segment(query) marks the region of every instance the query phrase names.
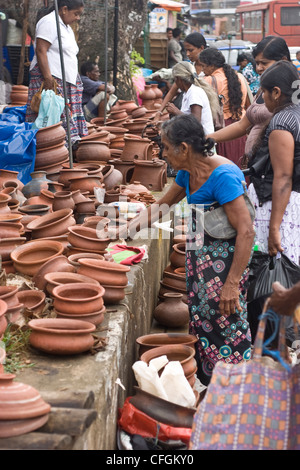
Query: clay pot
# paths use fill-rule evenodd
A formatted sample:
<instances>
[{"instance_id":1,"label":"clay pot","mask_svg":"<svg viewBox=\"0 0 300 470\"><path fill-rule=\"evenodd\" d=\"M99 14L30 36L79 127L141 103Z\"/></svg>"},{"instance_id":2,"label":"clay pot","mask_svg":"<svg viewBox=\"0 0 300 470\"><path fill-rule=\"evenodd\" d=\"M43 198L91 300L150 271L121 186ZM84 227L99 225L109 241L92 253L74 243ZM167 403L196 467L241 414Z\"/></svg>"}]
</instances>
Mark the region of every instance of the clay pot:
<instances>
[{"instance_id":1,"label":"clay pot","mask_svg":"<svg viewBox=\"0 0 300 470\"><path fill-rule=\"evenodd\" d=\"M146 114L147 108L144 107L144 106L140 106L138 107L132 111L131 115L132 119L135 119L144 117Z\"/></svg>"},{"instance_id":2,"label":"clay pot","mask_svg":"<svg viewBox=\"0 0 300 470\"><path fill-rule=\"evenodd\" d=\"M50 147L56 146L65 142L66 137L66 133L64 128L62 127L61 122L50 126L44 127L39 129L36 135L36 147L38 150Z\"/></svg>"},{"instance_id":3,"label":"clay pot","mask_svg":"<svg viewBox=\"0 0 300 470\"><path fill-rule=\"evenodd\" d=\"M5 314L6 316L7 308L7 304L4 300L0 299L0 340L1 340L7 327L7 320ZM1 366L5 357L5 352L0 345L0 374L1 372Z\"/></svg>"},{"instance_id":4,"label":"clay pot","mask_svg":"<svg viewBox=\"0 0 300 470\"><path fill-rule=\"evenodd\" d=\"M26 237L22 237L18 236L19 237L5 238L0 239L0 254L2 261L9 261L12 251L24 244L25 244L27 240Z\"/></svg>"},{"instance_id":5,"label":"clay pot","mask_svg":"<svg viewBox=\"0 0 300 470\"><path fill-rule=\"evenodd\" d=\"M121 159L114 159L113 162L114 167L120 171L122 173L123 177L122 183L124 184L129 183L132 177L133 171L134 173L135 163L133 162L122 161Z\"/></svg>"},{"instance_id":6,"label":"clay pot","mask_svg":"<svg viewBox=\"0 0 300 470\"><path fill-rule=\"evenodd\" d=\"M51 147L44 148L36 151L35 166L35 170L42 170L46 171L50 170L50 168L53 172L55 168L59 168L62 163L68 160L69 156L69 152L67 148L64 144L59 144Z\"/></svg>"},{"instance_id":7,"label":"clay pot","mask_svg":"<svg viewBox=\"0 0 300 470\"><path fill-rule=\"evenodd\" d=\"M61 285L75 283L88 283L95 284L97 287L99 284L99 282L87 276L76 273L70 272L54 272L50 273L46 273L44 277L47 283L46 288L47 292L51 295L53 294L53 290L56 286Z\"/></svg>"},{"instance_id":8,"label":"clay pot","mask_svg":"<svg viewBox=\"0 0 300 470\"><path fill-rule=\"evenodd\" d=\"M107 143L108 144L109 144L111 139L110 135L111 136L110 132L102 130L99 130L95 129L93 133L88 135L89 136L82 137L80 142L90 142L90 141L94 142L98 142L98 141Z\"/></svg>"},{"instance_id":9,"label":"clay pot","mask_svg":"<svg viewBox=\"0 0 300 470\"><path fill-rule=\"evenodd\" d=\"M71 245L78 248L88 251L93 250L97 251L101 251L105 250L111 240L108 238L102 239L98 238L98 234L96 229L91 228L82 226L74 226L70 226L69 229L68 239Z\"/></svg>"},{"instance_id":10,"label":"clay pot","mask_svg":"<svg viewBox=\"0 0 300 470\"><path fill-rule=\"evenodd\" d=\"M15 238L20 236L20 232L22 232L24 228L22 224L19 222L14 223L10 222L0 222L0 239L7 238Z\"/></svg>"},{"instance_id":11,"label":"clay pot","mask_svg":"<svg viewBox=\"0 0 300 470\"><path fill-rule=\"evenodd\" d=\"M76 154L76 158L78 162L93 161L108 161L110 158L110 153L108 143L100 141L93 141L90 140L86 141L80 141Z\"/></svg>"},{"instance_id":12,"label":"clay pot","mask_svg":"<svg viewBox=\"0 0 300 470\"><path fill-rule=\"evenodd\" d=\"M181 243L173 245L173 250L170 255L170 262L172 266L174 269L185 266L185 243Z\"/></svg>"},{"instance_id":13,"label":"clay pot","mask_svg":"<svg viewBox=\"0 0 300 470\"><path fill-rule=\"evenodd\" d=\"M153 359L161 356L166 355L169 361L178 361L180 362L186 377L190 375L195 370L196 366L196 362L194 358L195 354L195 349L191 347L181 344L172 344L159 347L157 347L149 350L142 354L140 360L141 360L149 364L149 362Z\"/></svg>"},{"instance_id":14,"label":"clay pot","mask_svg":"<svg viewBox=\"0 0 300 470\"><path fill-rule=\"evenodd\" d=\"M126 122L126 126L128 130L129 133L136 134L140 136L142 136L143 131L145 127L148 123L148 120L146 119L138 118L140 119L129 120Z\"/></svg>"},{"instance_id":15,"label":"clay pot","mask_svg":"<svg viewBox=\"0 0 300 470\"><path fill-rule=\"evenodd\" d=\"M67 253L69 245L68 238L67 239L68 233L51 237L46 237L38 239L39 240L41 240L46 241L51 240L59 242L63 245L64 249L63 253L61 254L65 255Z\"/></svg>"},{"instance_id":16,"label":"clay pot","mask_svg":"<svg viewBox=\"0 0 300 470\"><path fill-rule=\"evenodd\" d=\"M79 315L73 315L56 311L55 312L57 316L57 318L61 318L77 320L79 319L84 321L89 322L97 326L101 324L103 322L105 313L106 313L106 308L105 306L98 312L91 313Z\"/></svg>"},{"instance_id":17,"label":"clay pot","mask_svg":"<svg viewBox=\"0 0 300 470\"><path fill-rule=\"evenodd\" d=\"M83 201L76 203L76 210L77 214L83 214L83 220L86 216L86 214L94 215L95 213L96 208L95 207L95 203L92 199L88 198L85 198L85 201ZM76 222L79 224L80 223L77 218Z\"/></svg>"},{"instance_id":18,"label":"clay pot","mask_svg":"<svg viewBox=\"0 0 300 470\"><path fill-rule=\"evenodd\" d=\"M119 264L119 263L102 260L93 259L89 258L80 258L78 261L80 266L77 270L78 273L85 275L97 280L101 285L105 284L111 286L121 286L124 288L128 283L127 274L130 270L129 266Z\"/></svg>"},{"instance_id":19,"label":"clay pot","mask_svg":"<svg viewBox=\"0 0 300 470\"><path fill-rule=\"evenodd\" d=\"M0 299L5 302L6 302L7 307L13 307L19 304L18 298L17 296L18 290L18 286L14 286L12 285L10 286L0 286Z\"/></svg>"},{"instance_id":20,"label":"clay pot","mask_svg":"<svg viewBox=\"0 0 300 470\"><path fill-rule=\"evenodd\" d=\"M29 204L19 208L19 212L23 213L27 215L32 215L41 216L45 215L49 213L51 208L49 205L43 204Z\"/></svg>"},{"instance_id":21,"label":"clay pot","mask_svg":"<svg viewBox=\"0 0 300 470\"><path fill-rule=\"evenodd\" d=\"M8 206L8 202L12 199L9 195L4 193L0 193L0 213L3 214L8 213L8 215L11 211L9 207Z\"/></svg>"},{"instance_id":22,"label":"clay pot","mask_svg":"<svg viewBox=\"0 0 300 470\"><path fill-rule=\"evenodd\" d=\"M10 211L14 212L18 212L18 209L20 205L20 202L16 199L10 199L12 200L8 201L8 207L10 210Z\"/></svg>"},{"instance_id":23,"label":"clay pot","mask_svg":"<svg viewBox=\"0 0 300 470\"><path fill-rule=\"evenodd\" d=\"M112 285L102 284L102 285L105 290L105 292L103 298L105 305L116 304L122 301L125 297L125 288L127 284L118 286L116 285Z\"/></svg>"},{"instance_id":24,"label":"clay pot","mask_svg":"<svg viewBox=\"0 0 300 470\"><path fill-rule=\"evenodd\" d=\"M1 214L0 212L0 223L5 222L13 223L18 222L20 222L22 218L23 220L23 216L22 214L10 212L11 213L7 213Z\"/></svg>"},{"instance_id":25,"label":"clay pot","mask_svg":"<svg viewBox=\"0 0 300 470\"><path fill-rule=\"evenodd\" d=\"M135 159L150 160L152 156L153 143L149 139L145 139L138 136L135 138L130 137L130 134L128 135L125 134L124 139L125 145L121 156L121 160L126 161L134 161Z\"/></svg>"},{"instance_id":26,"label":"clay pot","mask_svg":"<svg viewBox=\"0 0 300 470\"><path fill-rule=\"evenodd\" d=\"M106 189L108 190L112 188L117 185L121 184L123 180L123 176L121 172L114 167L114 165L106 165L102 170L103 178L103 182L104 184Z\"/></svg>"},{"instance_id":27,"label":"clay pot","mask_svg":"<svg viewBox=\"0 0 300 470\"><path fill-rule=\"evenodd\" d=\"M54 197L54 193L48 190L43 189L42 191L41 189L41 194L38 196L34 196L26 200L22 206L22 208L28 205L42 204L50 207L49 211L51 211Z\"/></svg>"},{"instance_id":28,"label":"clay pot","mask_svg":"<svg viewBox=\"0 0 300 470\"><path fill-rule=\"evenodd\" d=\"M135 101L133 100L118 100L117 105L118 103L117 109L125 109L128 114L130 114L138 107ZM114 105L112 108L112 109L116 109Z\"/></svg>"},{"instance_id":29,"label":"clay pot","mask_svg":"<svg viewBox=\"0 0 300 470\"><path fill-rule=\"evenodd\" d=\"M46 296L43 291L39 290L29 289L31 290L26 290L18 291L17 296L19 303L23 304L25 309L24 313L26 317L42 313L46 303Z\"/></svg>"},{"instance_id":30,"label":"clay pot","mask_svg":"<svg viewBox=\"0 0 300 470\"><path fill-rule=\"evenodd\" d=\"M10 94L11 104L14 106L22 106L27 104L28 98L28 87L23 85L13 85Z\"/></svg>"},{"instance_id":31,"label":"clay pot","mask_svg":"<svg viewBox=\"0 0 300 470\"><path fill-rule=\"evenodd\" d=\"M86 217L84 220L83 226L84 226L95 229L96 230L102 230L107 227L110 222L110 220L109 218L96 215L94 216Z\"/></svg>"},{"instance_id":32,"label":"clay pot","mask_svg":"<svg viewBox=\"0 0 300 470\"><path fill-rule=\"evenodd\" d=\"M72 209L66 208L45 215L38 218L32 221L27 225L27 229L31 231L33 239L41 238L53 236L62 235L68 232L68 227L75 224L75 220L73 216L73 212Z\"/></svg>"},{"instance_id":33,"label":"clay pot","mask_svg":"<svg viewBox=\"0 0 300 470\"><path fill-rule=\"evenodd\" d=\"M52 205L53 211L56 211L61 209L68 208L69 208L73 210L75 207L75 203L71 191L58 191L54 194L53 207Z\"/></svg>"},{"instance_id":34,"label":"clay pot","mask_svg":"<svg viewBox=\"0 0 300 470\"><path fill-rule=\"evenodd\" d=\"M171 265L170 265L165 268L163 275L163 281L164 285L172 287L174 290L178 288L181 291L186 291L186 272L185 267L181 267L179 268L173 269Z\"/></svg>"},{"instance_id":35,"label":"clay pot","mask_svg":"<svg viewBox=\"0 0 300 470\"><path fill-rule=\"evenodd\" d=\"M50 405L44 401L37 390L29 385L14 381L16 376L13 374L0 374L0 423L3 420L20 420L32 418L44 415L49 413L51 409Z\"/></svg>"},{"instance_id":36,"label":"clay pot","mask_svg":"<svg viewBox=\"0 0 300 470\"><path fill-rule=\"evenodd\" d=\"M125 109L120 109L120 108L117 110L111 110L110 115L109 113L109 118L113 120L124 119L126 120L128 117L128 115Z\"/></svg>"},{"instance_id":37,"label":"clay pot","mask_svg":"<svg viewBox=\"0 0 300 470\"><path fill-rule=\"evenodd\" d=\"M39 196L41 192L42 189L48 189L48 184L50 180L47 180L47 175L46 171L35 171L31 173L30 174L30 175L32 179L22 188L22 192L23 194L27 199L34 196Z\"/></svg>"},{"instance_id":38,"label":"clay pot","mask_svg":"<svg viewBox=\"0 0 300 470\"><path fill-rule=\"evenodd\" d=\"M24 185L18 178L18 176L19 172L10 170L0 169L0 188L3 188L6 181L14 181L18 184L18 188L21 189Z\"/></svg>"},{"instance_id":39,"label":"clay pot","mask_svg":"<svg viewBox=\"0 0 300 470\"><path fill-rule=\"evenodd\" d=\"M29 338L29 342L33 347L49 354L60 355L70 355L77 354L90 350L94 343L94 340L92 334L96 329L95 325L85 321L66 319L49 318L45 319L31 320L28 324L32 331Z\"/></svg>"},{"instance_id":40,"label":"clay pot","mask_svg":"<svg viewBox=\"0 0 300 470\"><path fill-rule=\"evenodd\" d=\"M94 194L94 188L97 187L102 187L102 185L103 177L99 176L87 175L83 177L74 177L70 178L69 183L70 183L69 188L72 191L79 189L83 192L87 191L91 194Z\"/></svg>"},{"instance_id":41,"label":"clay pot","mask_svg":"<svg viewBox=\"0 0 300 470\"><path fill-rule=\"evenodd\" d=\"M141 336L136 339L136 343L138 344L139 348L139 357L145 352L156 347L158 347L170 344L181 344L193 347L197 341L196 336L188 334L182 333L159 333L155 334L150 334Z\"/></svg>"},{"instance_id":42,"label":"clay pot","mask_svg":"<svg viewBox=\"0 0 300 470\"><path fill-rule=\"evenodd\" d=\"M53 305L56 310L63 313L78 314L96 312L103 308L103 296L105 291L102 286L90 283L85 283L71 283L57 286L53 289L52 294L54 298Z\"/></svg>"},{"instance_id":43,"label":"clay pot","mask_svg":"<svg viewBox=\"0 0 300 470\"><path fill-rule=\"evenodd\" d=\"M18 321L21 317L24 309L24 305L22 304L18 304L14 306L12 306L7 308L6 317L9 323L14 323Z\"/></svg>"},{"instance_id":44,"label":"clay pot","mask_svg":"<svg viewBox=\"0 0 300 470\"><path fill-rule=\"evenodd\" d=\"M92 253L87 253L81 252L83 253L78 253L68 256L68 260L70 264L74 267L76 271L80 266L79 259L82 258L89 258L101 260L104 260L104 256Z\"/></svg>"},{"instance_id":45,"label":"clay pot","mask_svg":"<svg viewBox=\"0 0 300 470\"><path fill-rule=\"evenodd\" d=\"M32 432L40 428L46 424L49 418L49 414L44 414L46 415L39 416L35 418L29 418L22 420L0 420L0 438L8 438L17 436Z\"/></svg>"},{"instance_id":46,"label":"clay pot","mask_svg":"<svg viewBox=\"0 0 300 470\"><path fill-rule=\"evenodd\" d=\"M103 167L104 169L105 164L102 165L102 164L88 162L86 163L81 163L76 166L76 168L81 169L79 168L84 168L88 170L88 175L103 177L102 172Z\"/></svg>"},{"instance_id":47,"label":"clay pot","mask_svg":"<svg viewBox=\"0 0 300 470\"><path fill-rule=\"evenodd\" d=\"M45 279L45 274L53 272L59 273L57 272L75 272L74 266L69 263L67 257L63 255L61 255L51 259L43 264L38 271L34 276L32 280L36 287L40 290L45 290L47 282Z\"/></svg>"},{"instance_id":48,"label":"clay pot","mask_svg":"<svg viewBox=\"0 0 300 470\"><path fill-rule=\"evenodd\" d=\"M11 252L11 259L13 260L16 271L30 276L34 276L39 270L44 263L49 260L62 254L64 248L62 244L58 242L54 241L47 240L46 242L41 240L36 240L34 241L28 242L24 245L18 247Z\"/></svg>"},{"instance_id":49,"label":"clay pot","mask_svg":"<svg viewBox=\"0 0 300 470\"><path fill-rule=\"evenodd\" d=\"M189 321L189 310L187 304L184 303L182 299L183 295L180 293L175 292L173 293L165 293L163 297L165 299L162 303L158 304L153 313L153 316L157 322L161 325L173 328L178 328L186 325Z\"/></svg>"},{"instance_id":50,"label":"clay pot","mask_svg":"<svg viewBox=\"0 0 300 470\"><path fill-rule=\"evenodd\" d=\"M141 193L146 193L150 195L151 195L150 191L147 188L147 187L141 184L140 181L134 181L130 184L128 184L124 187L123 192L131 197L135 197L137 195Z\"/></svg>"},{"instance_id":51,"label":"clay pot","mask_svg":"<svg viewBox=\"0 0 300 470\"><path fill-rule=\"evenodd\" d=\"M84 168L80 168L74 167L76 168L62 168L59 172L58 182L62 184L65 188L67 190L70 184L70 178L77 177L83 177L87 175L88 174L88 170Z\"/></svg>"},{"instance_id":52,"label":"clay pot","mask_svg":"<svg viewBox=\"0 0 300 470\"><path fill-rule=\"evenodd\" d=\"M166 182L166 162L162 160L157 159L147 160L138 160L140 159L134 161L134 170L132 175L131 182L138 180L144 185L151 191L162 191Z\"/></svg>"}]
</instances>

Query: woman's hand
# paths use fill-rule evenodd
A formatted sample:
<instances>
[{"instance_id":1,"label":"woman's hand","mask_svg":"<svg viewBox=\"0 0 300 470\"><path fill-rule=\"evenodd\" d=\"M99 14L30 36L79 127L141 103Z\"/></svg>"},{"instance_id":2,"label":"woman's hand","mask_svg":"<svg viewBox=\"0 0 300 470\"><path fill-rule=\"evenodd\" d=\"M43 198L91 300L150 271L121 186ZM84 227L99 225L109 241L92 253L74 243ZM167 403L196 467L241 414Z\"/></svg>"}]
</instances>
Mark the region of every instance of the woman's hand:
<instances>
[{"instance_id":1,"label":"woman's hand","mask_svg":"<svg viewBox=\"0 0 300 470\"><path fill-rule=\"evenodd\" d=\"M47 90L54 90L55 83L55 79L51 76L51 79L50 77L48 78L44 78L44 89Z\"/></svg>"},{"instance_id":2,"label":"woman's hand","mask_svg":"<svg viewBox=\"0 0 300 470\"><path fill-rule=\"evenodd\" d=\"M176 115L182 114L180 110L173 104L175 103L168 103L166 106L166 110L167 110L169 114Z\"/></svg>"},{"instance_id":3,"label":"woman's hand","mask_svg":"<svg viewBox=\"0 0 300 470\"><path fill-rule=\"evenodd\" d=\"M270 256L276 256L278 252L283 252L284 250L281 245L281 237L279 229L275 229L271 230L271 228L269 232L268 245L268 251Z\"/></svg>"},{"instance_id":4,"label":"woman's hand","mask_svg":"<svg viewBox=\"0 0 300 470\"><path fill-rule=\"evenodd\" d=\"M239 286L231 284L226 281L221 289L219 305L219 310L221 315L230 316L228 315L236 313L236 308L239 312L243 312L239 300Z\"/></svg>"}]
</instances>

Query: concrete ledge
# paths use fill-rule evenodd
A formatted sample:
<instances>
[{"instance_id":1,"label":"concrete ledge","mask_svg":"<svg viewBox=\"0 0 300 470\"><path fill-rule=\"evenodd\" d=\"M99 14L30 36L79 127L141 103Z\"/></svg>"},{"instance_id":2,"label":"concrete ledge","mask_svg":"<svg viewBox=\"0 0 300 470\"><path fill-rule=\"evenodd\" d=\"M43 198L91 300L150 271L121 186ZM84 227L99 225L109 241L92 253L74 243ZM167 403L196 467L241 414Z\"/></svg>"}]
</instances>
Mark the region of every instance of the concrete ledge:
<instances>
[{"instance_id":1,"label":"concrete ledge","mask_svg":"<svg viewBox=\"0 0 300 470\"><path fill-rule=\"evenodd\" d=\"M105 348L94 355L88 353L77 356L63 357L50 356L31 349L30 359L34 364L33 368L20 370L15 380L29 384L41 392L62 391L93 391L95 395L95 408L98 413L98 417L85 434L79 438L74 446L74 450L116 450L116 437L118 408L122 406L126 397L132 394L133 386L135 382L132 370L132 365L137 359L137 347L135 341L138 336L149 333L152 322L152 314L157 302L157 297L164 268L169 263L170 243L169 239L164 238L160 230L154 239L131 241L128 245L137 246L146 245L148 249L148 259L132 267L128 275L130 289L123 303L113 306L107 306L107 313L104 322L99 326L98 337L107 337L107 344ZM117 384L118 380L125 388Z\"/></svg>"}]
</instances>

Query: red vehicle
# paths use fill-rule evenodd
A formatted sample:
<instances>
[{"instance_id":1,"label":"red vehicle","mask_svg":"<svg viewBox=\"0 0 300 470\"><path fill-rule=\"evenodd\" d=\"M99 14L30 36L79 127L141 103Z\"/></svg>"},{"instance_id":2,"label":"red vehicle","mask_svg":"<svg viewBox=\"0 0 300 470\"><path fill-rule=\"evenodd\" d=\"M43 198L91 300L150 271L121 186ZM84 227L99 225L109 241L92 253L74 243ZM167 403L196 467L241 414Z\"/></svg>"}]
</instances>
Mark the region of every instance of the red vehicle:
<instances>
[{"instance_id":1,"label":"red vehicle","mask_svg":"<svg viewBox=\"0 0 300 470\"><path fill-rule=\"evenodd\" d=\"M239 5L236 9L236 38L246 41L250 41L256 44L265 37L271 35L279 36L285 39L288 46L300 46L300 2L293 0L274 0L261 3Z\"/></svg>"}]
</instances>

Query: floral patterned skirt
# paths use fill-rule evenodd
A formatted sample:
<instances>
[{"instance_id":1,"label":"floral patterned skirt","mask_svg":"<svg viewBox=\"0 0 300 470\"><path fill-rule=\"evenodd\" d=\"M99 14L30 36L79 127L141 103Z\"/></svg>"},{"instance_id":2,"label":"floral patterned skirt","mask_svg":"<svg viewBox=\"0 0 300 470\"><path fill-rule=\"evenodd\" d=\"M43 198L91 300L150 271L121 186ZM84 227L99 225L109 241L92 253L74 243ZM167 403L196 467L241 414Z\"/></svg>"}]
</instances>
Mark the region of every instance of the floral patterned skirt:
<instances>
[{"instance_id":1,"label":"floral patterned skirt","mask_svg":"<svg viewBox=\"0 0 300 470\"><path fill-rule=\"evenodd\" d=\"M226 280L233 258L235 246L235 238L228 240L219 240L211 238L205 232L203 243L199 243L199 249L190 250L187 243L186 258L186 266L188 301L190 316L189 331L199 339L196 345L197 376L203 385L209 384L215 364L219 361L235 364L251 358L251 335L247 318L246 291L246 284L249 268L244 271L239 284L241 312L237 312L228 316L220 315L219 310L220 291Z\"/></svg>"}]
</instances>

